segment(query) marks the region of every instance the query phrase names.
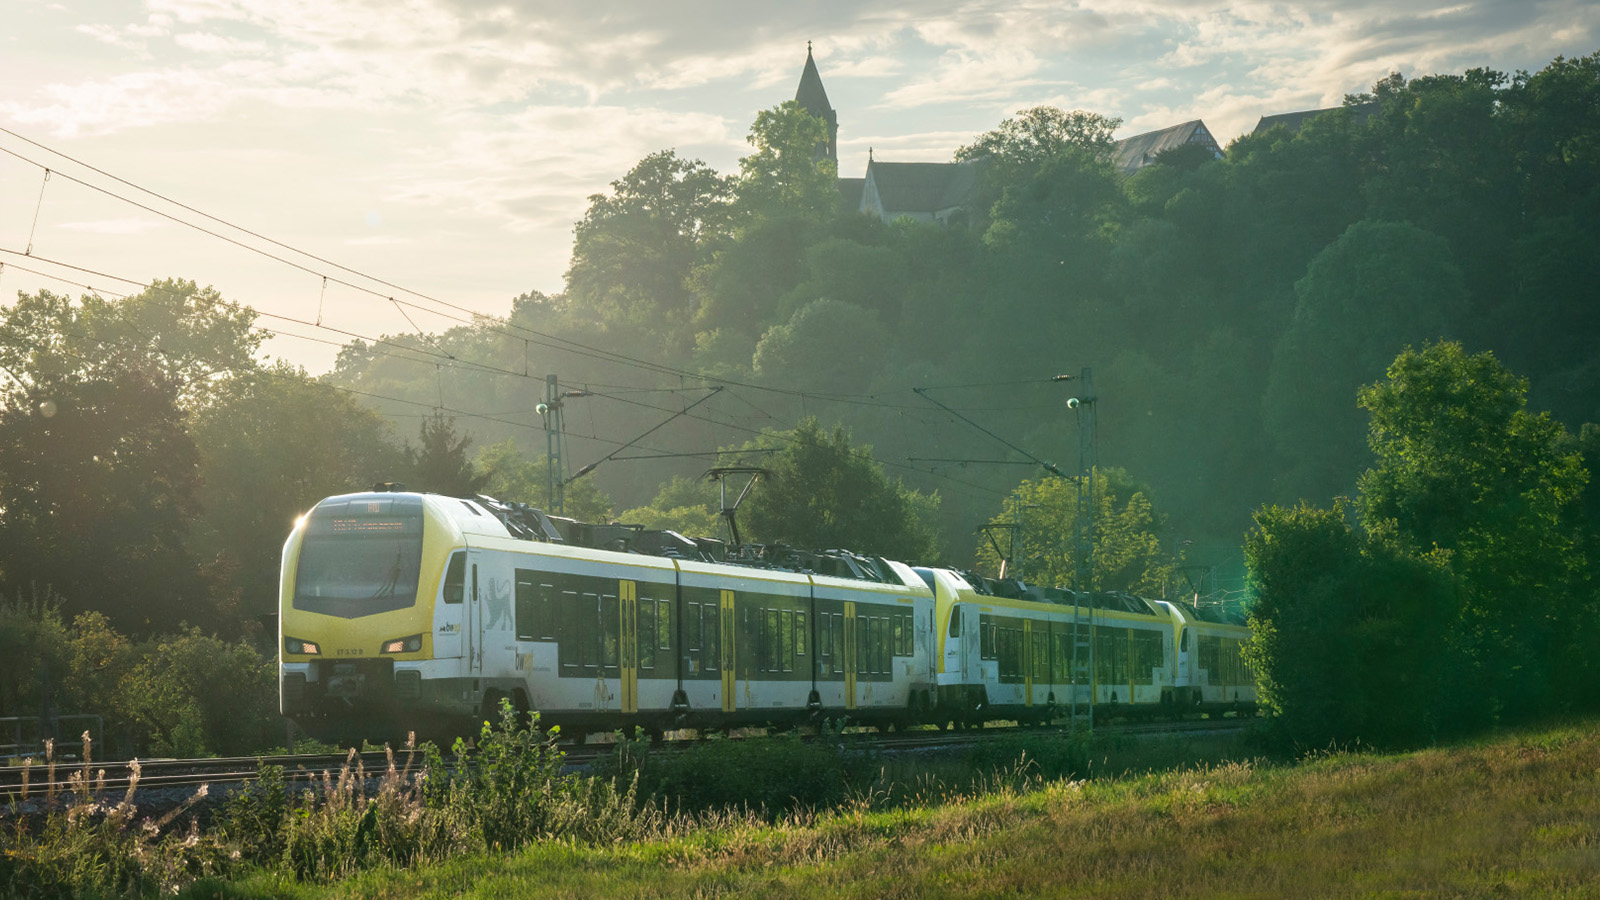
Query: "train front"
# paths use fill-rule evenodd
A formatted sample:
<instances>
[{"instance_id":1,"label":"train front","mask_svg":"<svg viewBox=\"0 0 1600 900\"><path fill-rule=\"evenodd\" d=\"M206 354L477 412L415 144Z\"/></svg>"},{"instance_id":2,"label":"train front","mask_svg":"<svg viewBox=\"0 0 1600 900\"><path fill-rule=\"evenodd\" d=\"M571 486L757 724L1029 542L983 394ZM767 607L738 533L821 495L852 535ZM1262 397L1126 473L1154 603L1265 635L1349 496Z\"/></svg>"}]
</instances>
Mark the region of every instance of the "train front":
<instances>
[{"instance_id":1,"label":"train front","mask_svg":"<svg viewBox=\"0 0 1600 900\"><path fill-rule=\"evenodd\" d=\"M422 495L393 493L365 493L333 497L322 501L299 520L284 546L280 587L280 712L310 734L323 739L403 738L405 730L418 724L411 714L421 696L422 668L433 655L433 603L450 550L448 530L437 527Z\"/></svg>"}]
</instances>

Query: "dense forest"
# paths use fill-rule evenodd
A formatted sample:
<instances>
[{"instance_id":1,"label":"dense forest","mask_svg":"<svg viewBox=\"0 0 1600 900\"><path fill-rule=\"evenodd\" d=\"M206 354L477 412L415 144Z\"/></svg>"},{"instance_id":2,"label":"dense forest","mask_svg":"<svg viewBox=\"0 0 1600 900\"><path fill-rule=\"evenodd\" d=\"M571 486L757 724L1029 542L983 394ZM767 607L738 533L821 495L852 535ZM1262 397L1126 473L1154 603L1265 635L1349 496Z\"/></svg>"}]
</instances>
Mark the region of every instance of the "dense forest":
<instances>
[{"instance_id":1,"label":"dense forest","mask_svg":"<svg viewBox=\"0 0 1600 900\"><path fill-rule=\"evenodd\" d=\"M387 481L548 505L546 375L556 374L566 432L565 512L702 532L718 527L715 487L698 476L717 462L767 468L743 514L754 539L846 546L916 560L993 566L1010 554L1037 580L1069 581L1072 496L1038 462L1075 470L1085 404L1068 408L1075 386L1052 377L1093 368L1099 520L1106 526L1094 563L1095 586L1144 590L1243 588L1243 541L1256 510L1352 497L1379 450L1358 397L1403 351L1443 339L1492 357L1526 381L1522 398L1571 436L1600 411L1600 53L1526 73L1389 77L1295 130L1280 126L1236 139L1220 160L1191 144L1125 178L1107 160L1116 120L1085 111L1026 109L954 153L977 168L977 189L965 213L946 225L881 220L841 209L834 165L817 157L825 126L791 102L758 114L737 172L725 174L664 149L621 174L578 221L564 292L517 296L505 318L479 317L443 332L351 341L325 376L259 360L255 313L189 281L166 280L129 299L23 294L0 325L0 592L11 598L49 596L65 615L101 613L110 627L143 638L190 624L231 639L249 636L275 604L278 548L295 518L322 496ZM991 519L1020 523L1015 551L973 532ZM1593 493L1578 477L1570 499L1594 519Z\"/></svg>"}]
</instances>

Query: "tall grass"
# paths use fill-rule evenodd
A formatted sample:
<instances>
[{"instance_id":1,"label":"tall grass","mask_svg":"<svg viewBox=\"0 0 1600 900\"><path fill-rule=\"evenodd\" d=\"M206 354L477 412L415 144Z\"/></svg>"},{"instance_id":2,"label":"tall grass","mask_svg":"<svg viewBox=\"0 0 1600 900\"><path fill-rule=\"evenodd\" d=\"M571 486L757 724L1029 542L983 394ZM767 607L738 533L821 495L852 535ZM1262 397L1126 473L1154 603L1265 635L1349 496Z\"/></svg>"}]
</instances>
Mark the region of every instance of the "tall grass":
<instances>
[{"instance_id":1,"label":"tall grass","mask_svg":"<svg viewBox=\"0 0 1600 900\"><path fill-rule=\"evenodd\" d=\"M517 849L538 840L563 840L579 845L611 844L657 834L666 820L637 796L633 784L567 773L555 730L540 731L537 716L524 723L508 703L502 706L499 725L485 722L474 749L459 740L448 758L432 745L390 754L384 772L368 772L354 750L336 773L330 770L303 787L293 787L280 767L263 766L255 783L230 795L211 816L205 830L195 807L208 797L204 786L185 804L159 818L139 818L133 803L140 763L131 763L133 783L120 801L108 802L94 786L105 774L93 774L87 733L81 769L70 774L67 796L55 795L55 748L48 746L45 763L50 787L43 796L13 797L13 816L0 844L0 894L44 897L169 895L203 877L226 875L262 866L304 881L332 881L369 869L402 869L466 854ZM42 803L44 811L32 816L21 814L26 801Z\"/></svg>"}]
</instances>

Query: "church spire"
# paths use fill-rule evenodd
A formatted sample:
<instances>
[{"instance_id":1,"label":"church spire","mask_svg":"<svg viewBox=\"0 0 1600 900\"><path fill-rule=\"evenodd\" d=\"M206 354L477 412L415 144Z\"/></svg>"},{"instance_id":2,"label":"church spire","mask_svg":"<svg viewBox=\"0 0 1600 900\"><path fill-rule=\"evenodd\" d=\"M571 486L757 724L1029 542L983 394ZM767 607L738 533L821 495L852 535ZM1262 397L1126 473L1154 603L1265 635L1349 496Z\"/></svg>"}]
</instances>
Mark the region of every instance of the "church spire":
<instances>
[{"instance_id":1,"label":"church spire","mask_svg":"<svg viewBox=\"0 0 1600 900\"><path fill-rule=\"evenodd\" d=\"M820 155L837 163L837 116L828 99L813 57L812 43L808 40L806 61L794 100L810 114L826 122L828 133L825 146L819 147Z\"/></svg>"}]
</instances>

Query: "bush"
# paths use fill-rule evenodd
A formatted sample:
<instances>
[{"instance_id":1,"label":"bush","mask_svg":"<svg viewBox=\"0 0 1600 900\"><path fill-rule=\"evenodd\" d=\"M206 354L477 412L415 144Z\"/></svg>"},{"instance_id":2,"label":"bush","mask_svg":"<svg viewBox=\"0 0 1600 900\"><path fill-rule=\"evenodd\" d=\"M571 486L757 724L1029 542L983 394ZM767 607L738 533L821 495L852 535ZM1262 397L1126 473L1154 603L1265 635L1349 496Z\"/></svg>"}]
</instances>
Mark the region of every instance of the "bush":
<instances>
[{"instance_id":1,"label":"bush","mask_svg":"<svg viewBox=\"0 0 1600 900\"><path fill-rule=\"evenodd\" d=\"M1081 778L1088 772L1089 764L1090 732L1083 730L1069 736L1034 733L1018 730L988 736L973 747L968 758L969 763L979 774L993 776L1019 775L1046 779Z\"/></svg>"},{"instance_id":2,"label":"bush","mask_svg":"<svg viewBox=\"0 0 1600 900\"><path fill-rule=\"evenodd\" d=\"M474 825L487 849L509 850L543 838L564 837L592 843L616 841L643 833L646 809L637 802L636 779L628 779L628 788L619 788L620 779L563 774L566 754L557 747L559 728L541 732L538 713L532 713L525 728L509 701L501 700L499 727L487 721L483 724L475 755L468 757L465 742L457 739L454 764L447 765L437 753L429 753L426 782L429 805L447 810Z\"/></svg>"},{"instance_id":3,"label":"bush","mask_svg":"<svg viewBox=\"0 0 1600 900\"><path fill-rule=\"evenodd\" d=\"M34 590L30 595L0 596L0 716L45 716L49 713L50 697L67 675L71 653L67 629L59 612L60 600L49 591Z\"/></svg>"},{"instance_id":4,"label":"bush","mask_svg":"<svg viewBox=\"0 0 1600 900\"><path fill-rule=\"evenodd\" d=\"M121 703L135 732L137 744L163 756L192 757L210 754L244 755L268 746L278 722L275 697L276 677L274 661L243 642L231 644L191 628L141 646L142 656L120 684Z\"/></svg>"},{"instance_id":5,"label":"bush","mask_svg":"<svg viewBox=\"0 0 1600 900\"><path fill-rule=\"evenodd\" d=\"M747 808L774 817L790 810L834 807L849 797L853 789L868 783L876 772L874 760L867 753L847 748L836 731L824 730L819 740L805 741L796 733L761 739L710 738L667 752L651 752L645 740L619 740L615 753L596 762L596 773L616 778L636 777L640 795L659 799L682 810L702 811L726 808Z\"/></svg>"}]
</instances>

